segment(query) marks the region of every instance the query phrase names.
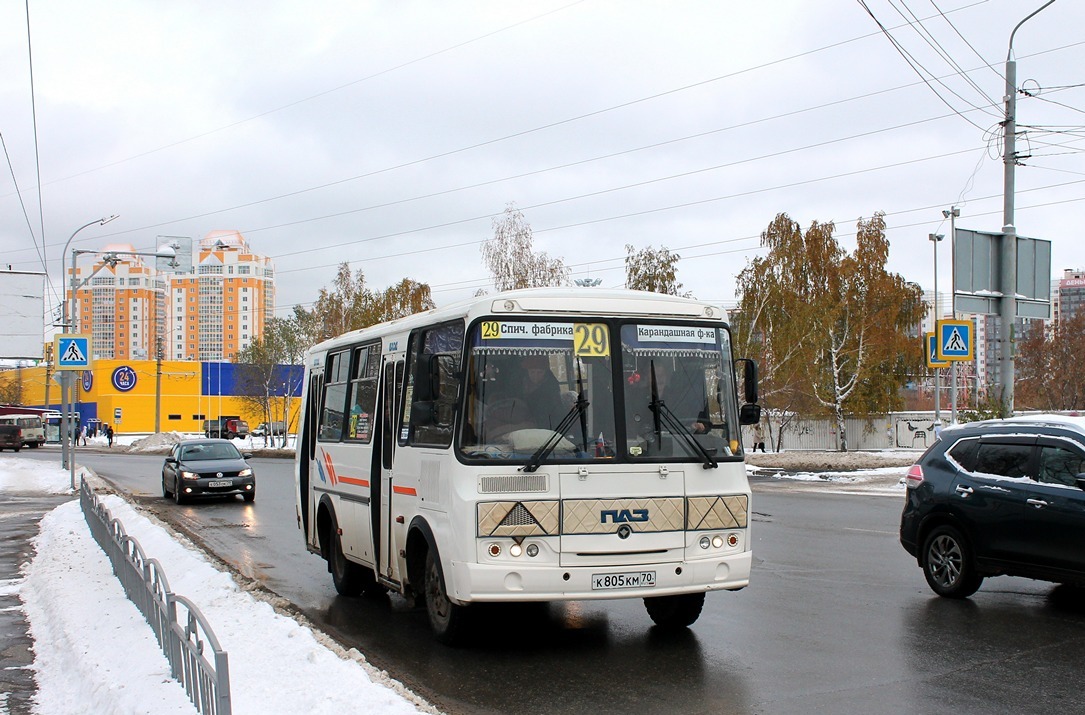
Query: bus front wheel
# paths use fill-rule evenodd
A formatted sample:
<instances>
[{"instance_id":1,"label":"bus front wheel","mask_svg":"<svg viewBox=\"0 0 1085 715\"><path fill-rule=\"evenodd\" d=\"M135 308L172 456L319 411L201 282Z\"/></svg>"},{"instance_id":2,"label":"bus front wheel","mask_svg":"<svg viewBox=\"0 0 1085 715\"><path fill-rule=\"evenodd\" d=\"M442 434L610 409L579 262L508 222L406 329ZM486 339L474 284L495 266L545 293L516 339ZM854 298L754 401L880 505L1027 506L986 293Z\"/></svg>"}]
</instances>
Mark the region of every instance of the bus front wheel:
<instances>
[{"instance_id":1,"label":"bus front wheel","mask_svg":"<svg viewBox=\"0 0 1085 715\"><path fill-rule=\"evenodd\" d=\"M454 604L449 600L438 560L438 554L431 548L426 554L424 584L425 604L431 627L435 637L438 641L447 645L457 645L466 631L467 607Z\"/></svg>"},{"instance_id":2,"label":"bus front wheel","mask_svg":"<svg viewBox=\"0 0 1085 715\"><path fill-rule=\"evenodd\" d=\"M697 620L702 610L705 598L705 592L684 594L645 598L644 603L647 611L652 620L660 627L677 629L690 626Z\"/></svg>"}]
</instances>

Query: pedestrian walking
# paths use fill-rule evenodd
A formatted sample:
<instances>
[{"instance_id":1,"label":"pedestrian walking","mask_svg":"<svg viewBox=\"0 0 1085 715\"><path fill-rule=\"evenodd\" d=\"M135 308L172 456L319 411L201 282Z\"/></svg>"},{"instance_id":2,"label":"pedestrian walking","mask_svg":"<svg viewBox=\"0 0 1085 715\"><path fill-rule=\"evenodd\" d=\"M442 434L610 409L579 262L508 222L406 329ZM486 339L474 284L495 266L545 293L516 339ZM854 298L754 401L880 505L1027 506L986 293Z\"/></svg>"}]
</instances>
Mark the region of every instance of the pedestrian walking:
<instances>
[{"instance_id":1,"label":"pedestrian walking","mask_svg":"<svg viewBox=\"0 0 1085 715\"><path fill-rule=\"evenodd\" d=\"M87 446L87 429L86 425L82 425L80 432L80 442L81 446Z\"/></svg>"},{"instance_id":2,"label":"pedestrian walking","mask_svg":"<svg viewBox=\"0 0 1085 715\"><path fill-rule=\"evenodd\" d=\"M766 452L765 447L763 431L760 423L757 423L754 427L754 442L753 451L756 452L759 448L762 453Z\"/></svg>"},{"instance_id":3,"label":"pedestrian walking","mask_svg":"<svg viewBox=\"0 0 1085 715\"><path fill-rule=\"evenodd\" d=\"M106 424L105 428L105 432L107 440L108 446L112 447L114 435L114 431L111 425Z\"/></svg>"}]
</instances>

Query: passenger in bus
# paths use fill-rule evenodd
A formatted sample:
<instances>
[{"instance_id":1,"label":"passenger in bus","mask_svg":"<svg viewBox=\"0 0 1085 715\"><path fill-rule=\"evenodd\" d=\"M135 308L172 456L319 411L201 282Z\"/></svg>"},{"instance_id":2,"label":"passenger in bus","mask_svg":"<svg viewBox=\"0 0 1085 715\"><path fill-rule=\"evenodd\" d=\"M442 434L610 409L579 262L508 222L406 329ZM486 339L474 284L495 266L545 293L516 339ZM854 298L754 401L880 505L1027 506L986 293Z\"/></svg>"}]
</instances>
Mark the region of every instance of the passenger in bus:
<instances>
[{"instance_id":1,"label":"passenger in bus","mask_svg":"<svg viewBox=\"0 0 1085 715\"><path fill-rule=\"evenodd\" d=\"M643 373L634 373L633 388L629 391L630 403L627 408L630 421L628 429L631 434L647 434L655 431L655 418L652 408L652 375L654 371L657 398L693 434L707 433L711 428L703 387L682 375L675 375L672 367L666 363L653 361ZM665 428L666 420L660 424Z\"/></svg>"}]
</instances>

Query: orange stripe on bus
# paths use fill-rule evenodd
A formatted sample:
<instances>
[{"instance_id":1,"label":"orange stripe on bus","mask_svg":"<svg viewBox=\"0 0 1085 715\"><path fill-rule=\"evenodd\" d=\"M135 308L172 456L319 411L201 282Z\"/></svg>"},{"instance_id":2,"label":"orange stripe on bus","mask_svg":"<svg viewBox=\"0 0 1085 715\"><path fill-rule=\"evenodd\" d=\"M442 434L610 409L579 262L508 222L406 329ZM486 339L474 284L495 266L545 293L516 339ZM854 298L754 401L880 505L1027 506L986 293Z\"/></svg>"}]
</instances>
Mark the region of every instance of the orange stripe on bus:
<instances>
[{"instance_id":1,"label":"orange stripe on bus","mask_svg":"<svg viewBox=\"0 0 1085 715\"><path fill-rule=\"evenodd\" d=\"M340 476L338 478L339 482L352 485L364 487L369 487L370 485L369 480L359 479Z\"/></svg>"},{"instance_id":2,"label":"orange stripe on bus","mask_svg":"<svg viewBox=\"0 0 1085 715\"><path fill-rule=\"evenodd\" d=\"M415 488L407 487L393 486L393 492L397 494L401 494L411 496L417 496L417 491Z\"/></svg>"}]
</instances>

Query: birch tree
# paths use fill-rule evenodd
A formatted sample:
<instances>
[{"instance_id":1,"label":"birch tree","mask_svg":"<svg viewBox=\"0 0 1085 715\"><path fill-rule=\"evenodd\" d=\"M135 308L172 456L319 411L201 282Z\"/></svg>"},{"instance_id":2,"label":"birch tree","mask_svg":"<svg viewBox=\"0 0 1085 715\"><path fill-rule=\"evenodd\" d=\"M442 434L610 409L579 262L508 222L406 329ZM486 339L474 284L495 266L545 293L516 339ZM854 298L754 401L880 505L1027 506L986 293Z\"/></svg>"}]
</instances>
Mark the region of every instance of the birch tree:
<instances>
[{"instance_id":1,"label":"birch tree","mask_svg":"<svg viewBox=\"0 0 1085 715\"><path fill-rule=\"evenodd\" d=\"M690 297L689 293L679 293L683 285L677 281L677 265L681 258L679 254L669 251L665 246L658 249L649 246L637 252L632 245L626 244L627 255L625 259L626 277L626 289L648 291L663 294Z\"/></svg>"},{"instance_id":2,"label":"birch tree","mask_svg":"<svg viewBox=\"0 0 1085 715\"><path fill-rule=\"evenodd\" d=\"M501 291L533 287L560 286L569 284L570 269L558 258L551 259L545 252L536 253L533 249L533 235L530 226L520 211L509 203L500 219L493 219L494 238L482 244L481 249L484 262L491 274L496 290Z\"/></svg>"},{"instance_id":3,"label":"birch tree","mask_svg":"<svg viewBox=\"0 0 1085 715\"><path fill-rule=\"evenodd\" d=\"M834 238L835 224L813 222L805 232L784 213L777 216L761 238L768 255L755 259L739 277L741 340L759 341L768 372L766 405L774 391L785 396L791 404L802 405L804 396L835 419L839 449L846 452L848 445L844 416L847 411L861 413L889 409L900 402L899 388L922 359L921 351L914 350L922 308L920 288L885 270L889 249L883 213L876 213L872 218L858 221L855 252L848 254Z\"/></svg>"}]
</instances>

